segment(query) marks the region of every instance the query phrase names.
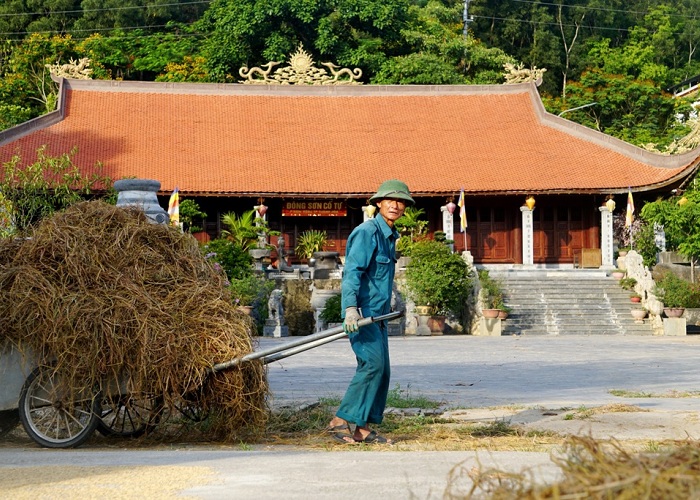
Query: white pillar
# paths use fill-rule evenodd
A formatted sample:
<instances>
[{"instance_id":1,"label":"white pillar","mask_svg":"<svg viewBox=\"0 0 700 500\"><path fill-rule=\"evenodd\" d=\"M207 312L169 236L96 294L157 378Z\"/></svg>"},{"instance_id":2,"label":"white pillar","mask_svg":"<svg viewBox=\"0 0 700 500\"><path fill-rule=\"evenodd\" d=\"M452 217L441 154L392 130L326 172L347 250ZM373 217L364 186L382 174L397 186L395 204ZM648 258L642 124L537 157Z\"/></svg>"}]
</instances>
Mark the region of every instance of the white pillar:
<instances>
[{"instance_id":1,"label":"white pillar","mask_svg":"<svg viewBox=\"0 0 700 500\"><path fill-rule=\"evenodd\" d=\"M614 268L613 261L613 219L612 212L604 205L599 208L601 215L601 244L602 268Z\"/></svg>"},{"instance_id":2,"label":"white pillar","mask_svg":"<svg viewBox=\"0 0 700 500\"><path fill-rule=\"evenodd\" d=\"M534 240L533 215L534 207L532 211L526 206L520 207L522 215L522 239L523 265L527 265L531 266L534 265L534 250L533 248Z\"/></svg>"},{"instance_id":3,"label":"white pillar","mask_svg":"<svg viewBox=\"0 0 700 500\"><path fill-rule=\"evenodd\" d=\"M448 211L447 205L440 207L442 213L443 231L447 240L451 240L454 241L454 219L453 214ZM454 252L454 245L450 243L450 249Z\"/></svg>"}]
</instances>

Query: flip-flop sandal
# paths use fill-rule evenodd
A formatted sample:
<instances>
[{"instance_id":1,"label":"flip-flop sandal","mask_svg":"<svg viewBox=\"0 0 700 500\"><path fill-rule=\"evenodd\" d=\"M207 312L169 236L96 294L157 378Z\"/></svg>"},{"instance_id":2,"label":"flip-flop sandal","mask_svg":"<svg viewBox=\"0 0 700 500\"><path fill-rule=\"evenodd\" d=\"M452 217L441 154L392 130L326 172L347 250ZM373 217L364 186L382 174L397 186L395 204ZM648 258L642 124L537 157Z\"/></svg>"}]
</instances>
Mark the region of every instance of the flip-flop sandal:
<instances>
[{"instance_id":1,"label":"flip-flop sandal","mask_svg":"<svg viewBox=\"0 0 700 500\"><path fill-rule=\"evenodd\" d=\"M344 423L346 424L342 424L326 428L325 431L330 434L334 434L340 432L344 432L351 433L351 429L349 423Z\"/></svg>"},{"instance_id":2,"label":"flip-flop sandal","mask_svg":"<svg viewBox=\"0 0 700 500\"><path fill-rule=\"evenodd\" d=\"M350 445L356 445L360 443L353 438L352 434L337 433L333 434L333 438L337 441L343 444Z\"/></svg>"},{"instance_id":3,"label":"flip-flop sandal","mask_svg":"<svg viewBox=\"0 0 700 500\"><path fill-rule=\"evenodd\" d=\"M371 431L364 439L355 442L358 443L373 444L381 444L392 445L393 441L387 439L382 436L378 435L375 431Z\"/></svg>"}]
</instances>

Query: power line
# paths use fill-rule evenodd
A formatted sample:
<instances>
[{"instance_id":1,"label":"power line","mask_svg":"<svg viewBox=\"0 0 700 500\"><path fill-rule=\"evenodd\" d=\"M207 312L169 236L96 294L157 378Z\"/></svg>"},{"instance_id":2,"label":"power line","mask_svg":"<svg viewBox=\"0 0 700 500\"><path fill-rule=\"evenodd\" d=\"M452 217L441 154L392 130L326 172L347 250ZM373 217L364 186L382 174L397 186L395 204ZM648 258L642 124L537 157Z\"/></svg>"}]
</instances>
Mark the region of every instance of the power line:
<instances>
[{"instance_id":1,"label":"power line","mask_svg":"<svg viewBox=\"0 0 700 500\"><path fill-rule=\"evenodd\" d=\"M535 0L510 0L514 2L533 4L558 7L577 8L590 11L612 12L617 13L631 14L644 16L650 13L649 11L632 11L625 9L618 9L599 7L592 7L584 5L573 5L561 3L562 4L547 2L543 2ZM698 19L698 16L678 14L669 14L670 16L688 19Z\"/></svg>"},{"instance_id":2,"label":"power line","mask_svg":"<svg viewBox=\"0 0 700 500\"><path fill-rule=\"evenodd\" d=\"M151 4L139 6L128 6L105 8L86 9L74 10L44 12L20 13L0 13L0 17L34 16L41 15L68 14L92 12L99 12L125 10L144 9L154 7L158 8L161 7L180 6L196 4L206 4L211 3L212 0L194 0L196 1L179 2L164 4Z\"/></svg>"},{"instance_id":3,"label":"power line","mask_svg":"<svg viewBox=\"0 0 700 500\"><path fill-rule=\"evenodd\" d=\"M484 16L474 15L471 17L493 21L511 21L535 25L572 27L573 28L586 28L592 31L598 30L605 31L630 32L632 29L622 28L614 28L599 26L567 24L563 24L552 22L537 21L521 19ZM669 35L682 35L685 33L679 32L670 32Z\"/></svg>"},{"instance_id":4,"label":"power line","mask_svg":"<svg viewBox=\"0 0 700 500\"><path fill-rule=\"evenodd\" d=\"M39 34L44 34L48 35L57 34L67 34L85 32L90 32L90 33L102 31L115 31L126 30L124 31L134 30L156 28L166 28L170 26L169 24L162 24L158 25L134 26L129 27L107 28L74 29L68 30L59 30L14 32L0 32L0 36L22 35Z\"/></svg>"}]
</instances>

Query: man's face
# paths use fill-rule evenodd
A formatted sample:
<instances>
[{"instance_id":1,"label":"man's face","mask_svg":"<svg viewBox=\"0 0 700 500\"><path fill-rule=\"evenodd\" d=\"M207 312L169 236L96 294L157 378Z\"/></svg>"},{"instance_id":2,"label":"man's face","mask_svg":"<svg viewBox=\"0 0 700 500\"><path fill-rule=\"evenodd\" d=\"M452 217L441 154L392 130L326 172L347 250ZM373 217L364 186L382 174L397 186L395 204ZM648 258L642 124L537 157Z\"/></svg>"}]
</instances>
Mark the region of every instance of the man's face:
<instances>
[{"instance_id":1,"label":"man's face","mask_svg":"<svg viewBox=\"0 0 700 500\"><path fill-rule=\"evenodd\" d=\"M393 227L394 222L403 215L407 204L402 200L387 198L381 200L378 204L379 211L390 227Z\"/></svg>"}]
</instances>

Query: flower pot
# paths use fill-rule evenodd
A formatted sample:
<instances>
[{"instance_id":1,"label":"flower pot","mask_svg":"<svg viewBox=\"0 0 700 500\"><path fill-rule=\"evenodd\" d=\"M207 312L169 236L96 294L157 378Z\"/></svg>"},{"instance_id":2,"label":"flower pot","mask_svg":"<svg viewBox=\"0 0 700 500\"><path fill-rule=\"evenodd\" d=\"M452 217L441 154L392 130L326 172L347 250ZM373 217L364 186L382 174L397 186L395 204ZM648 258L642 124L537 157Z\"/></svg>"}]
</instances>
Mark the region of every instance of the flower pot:
<instances>
[{"instance_id":1,"label":"flower pot","mask_svg":"<svg viewBox=\"0 0 700 500\"><path fill-rule=\"evenodd\" d=\"M417 305L415 307L415 313L420 316L430 316L431 312L431 306Z\"/></svg>"},{"instance_id":2,"label":"flower pot","mask_svg":"<svg viewBox=\"0 0 700 500\"><path fill-rule=\"evenodd\" d=\"M251 306L237 306L238 310L245 314L252 316L253 307Z\"/></svg>"},{"instance_id":3,"label":"flower pot","mask_svg":"<svg viewBox=\"0 0 700 500\"><path fill-rule=\"evenodd\" d=\"M429 317L427 325L430 329L433 335L441 335L444 331L445 327L445 323L446 317L441 315L435 315Z\"/></svg>"},{"instance_id":4,"label":"flower pot","mask_svg":"<svg viewBox=\"0 0 700 500\"><path fill-rule=\"evenodd\" d=\"M633 303L640 303L641 301L641 297L633 296L634 297L630 297L630 301Z\"/></svg>"},{"instance_id":5,"label":"flower pot","mask_svg":"<svg viewBox=\"0 0 700 500\"><path fill-rule=\"evenodd\" d=\"M685 310L685 308L664 308L664 314L669 318L681 318Z\"/></svg>"},{"instance_id":6,"label":"flower pot","mask_svg":"<svg viewBox=\"0 0 700 500\"><path fill-rule=\"evenodd\" d=\"M620 271L616 271L611 273L611 276L616 279L622 279L625 275L625 273Z\"/></svg>"},{"instance_id":7,"label":"flower pot","mask_svg":"<svg viewBox=\"0 0 700 500\"><path fill-rule=\"evenodd\" d=\"M482 313L485 318L489 319L493 319L498 318L501 311L498 309L482 309Z\"/></svg>"},{"instance_id":8,"label":"flower pot","mask_svg":"<svg viewBox=\"0 0 700 500\"><path fill-rule=\"evenodd\" d=\"M508 315L508 312L500 310L498 316L499 319L503 320L507 319Z\"/></svg>"},{"instance_id":9,"label":"flower pot","mask_svg":"<svg viewBox=\"0 0 700 500\"><path fill-rule=\"evenodd\" d=\"M631 314L633 318L634 318L636 322L641 322L647 315L647 311L643 309L631 309Z\"/></svg>"}]
</instances>

